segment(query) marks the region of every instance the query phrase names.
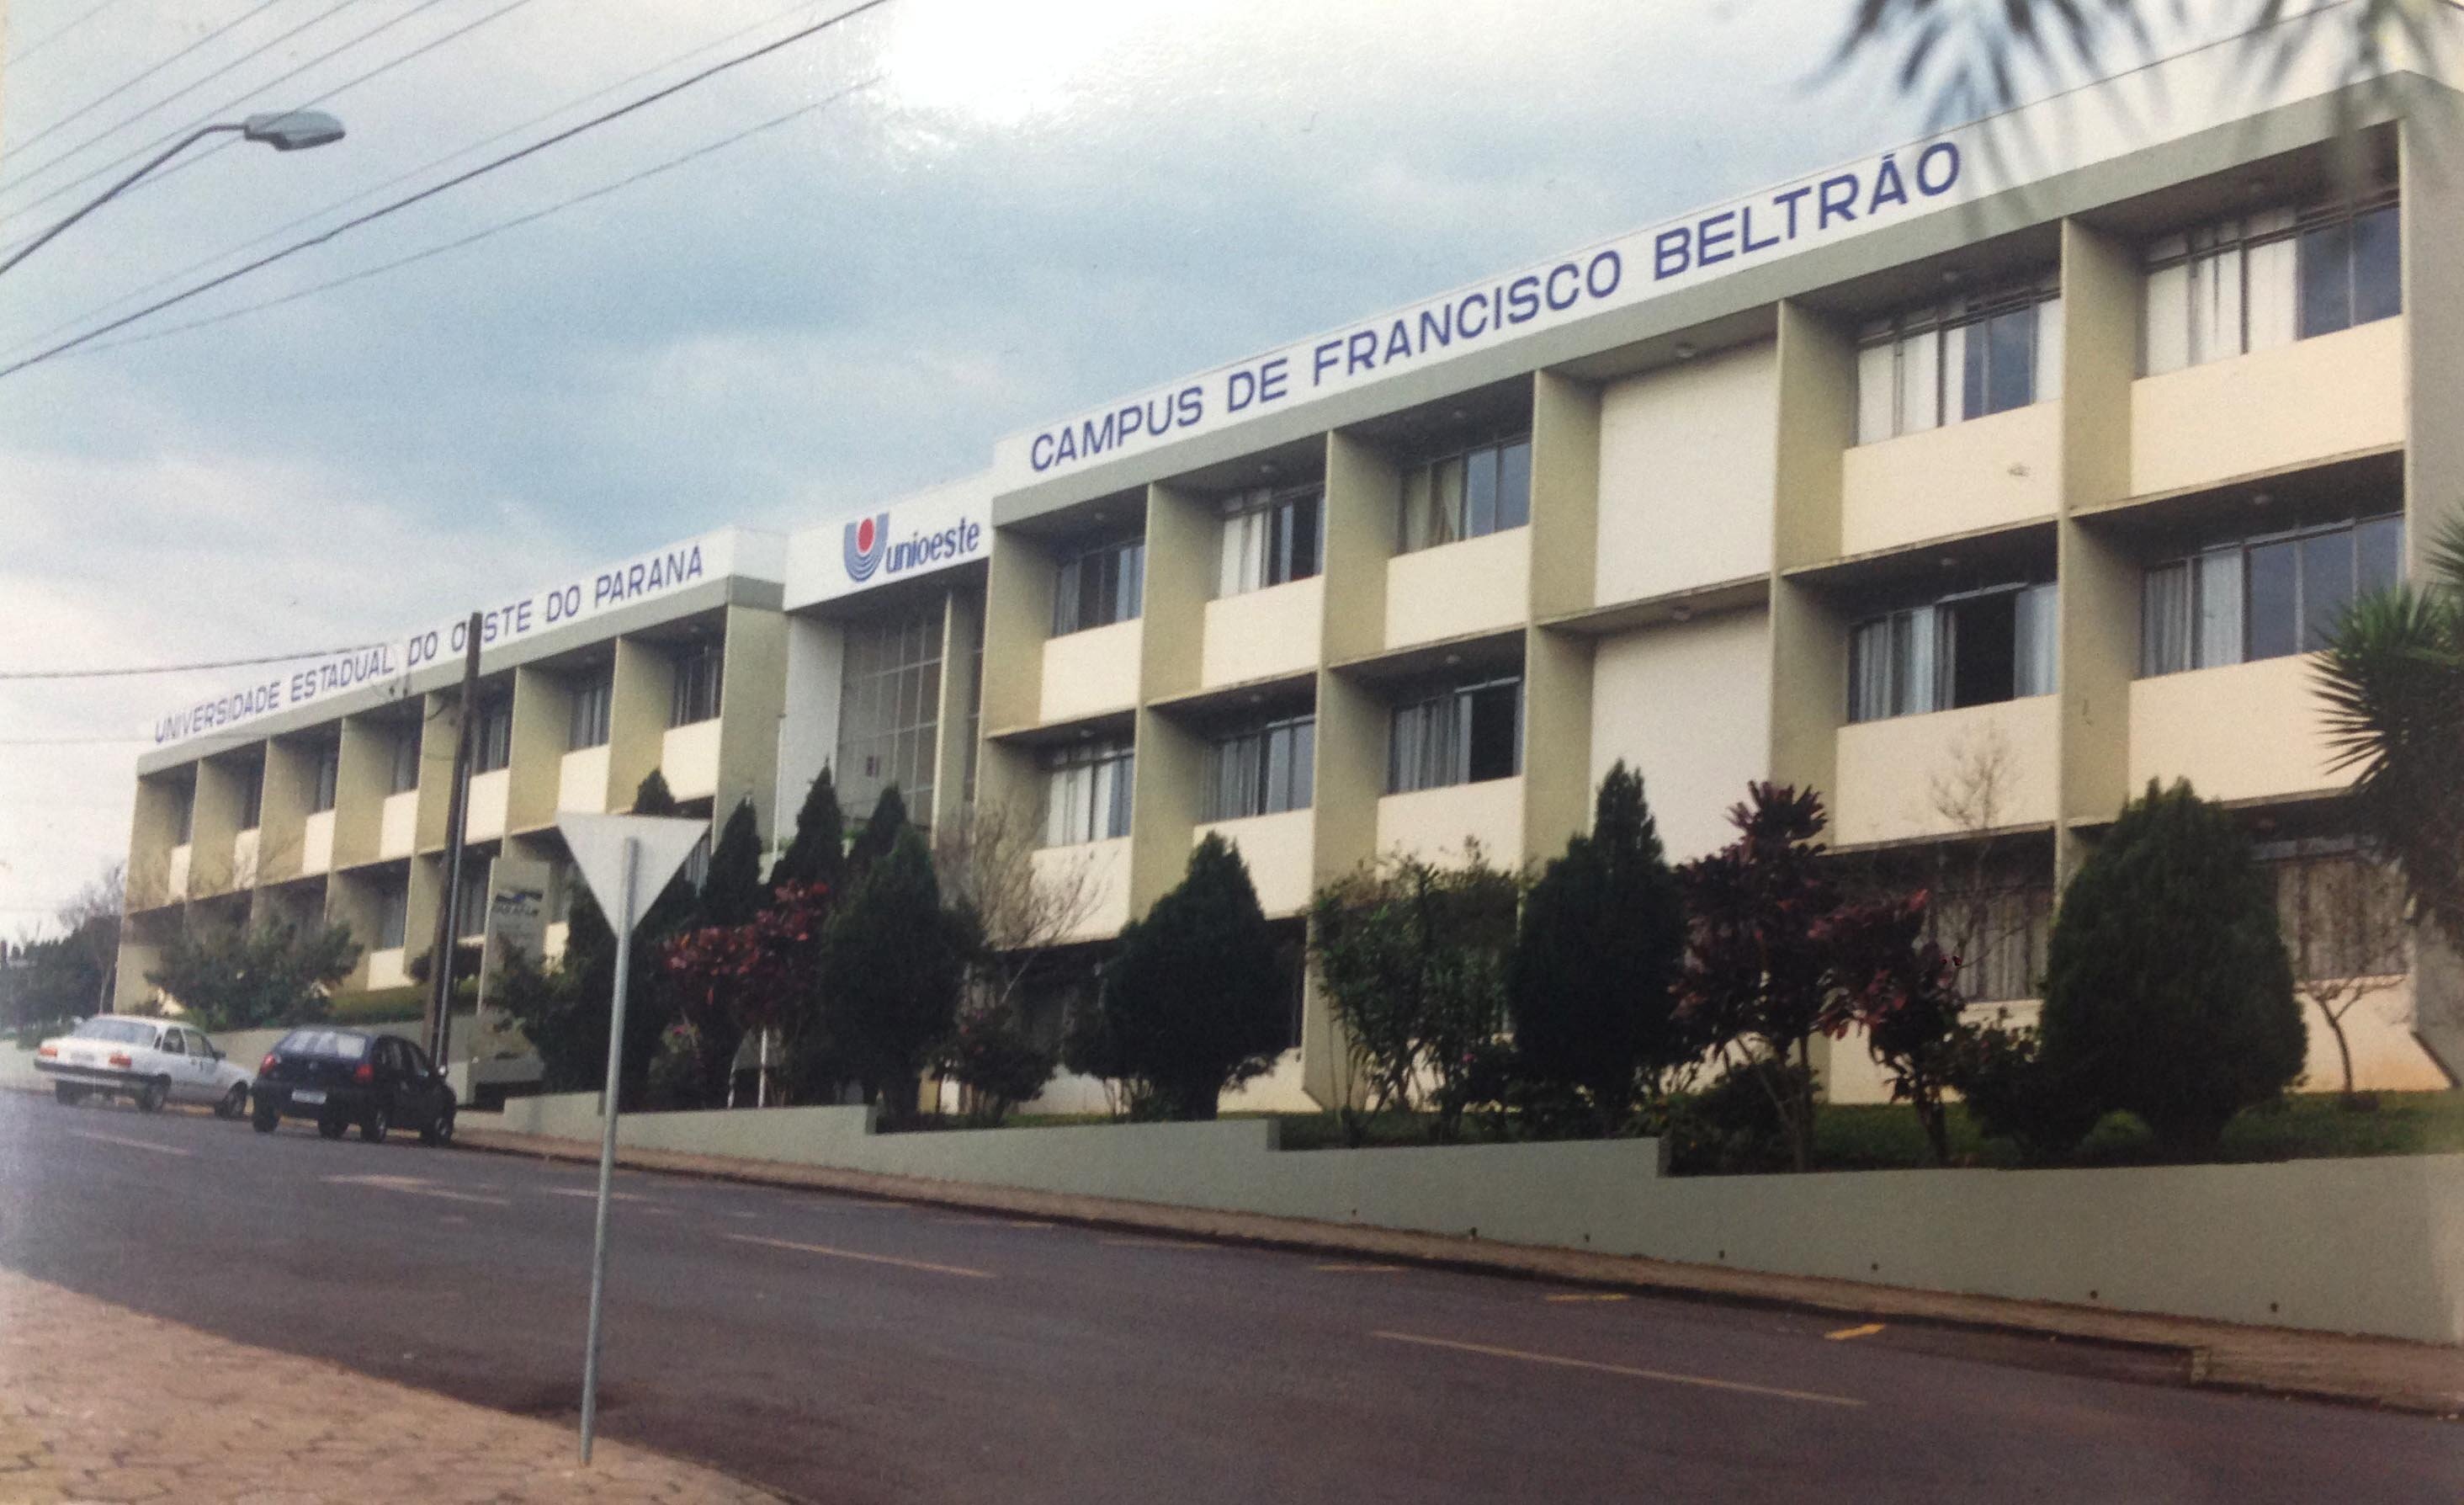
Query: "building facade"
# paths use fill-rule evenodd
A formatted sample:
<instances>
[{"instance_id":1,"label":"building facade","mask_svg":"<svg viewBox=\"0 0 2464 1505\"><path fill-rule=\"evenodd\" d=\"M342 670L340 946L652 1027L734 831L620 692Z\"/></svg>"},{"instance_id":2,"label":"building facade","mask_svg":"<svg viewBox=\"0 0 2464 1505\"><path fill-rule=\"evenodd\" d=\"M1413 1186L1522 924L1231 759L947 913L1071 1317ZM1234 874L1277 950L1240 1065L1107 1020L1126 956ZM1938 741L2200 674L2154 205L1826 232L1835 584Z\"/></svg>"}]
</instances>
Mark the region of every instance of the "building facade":
<instances>
[{"instance_id":1,"label":"building facade","mask_svg":"<svg viewBox=\"0 0 2464 1505\"><path fill-rule=\"evenodd\" d=\"M1054 960L1030 1007L1052 1028L1121 926L1178 880L1193 844L1216 831L1238 846L1295 960L1292 1050L1237 1106L1326 1104L1343 1093L1344 1048L1296 963L1309 895L1383 853L1540 864L1585 826L1597 781L1618 760L1639 769L1673 859L1713 850L1749 779L1822 790L1837 851L1885 880L1925 882L1984 1001L2029 1014L2055 895L2134 790L2181 777L2237 809L2277 871L2303 972L2372 980L2350 1023L2365 1085L2443 1087L2463 1029L2446 958L2332 917L2387 907L2333 801L2343 786L2310 685L2313 651L2355 594L2421 572L2427 542L2463 496L2464 191L2432 160L2455 149L2456 95L2421 71L2353 81L2323 55L2254 86L2230 45L1788 184L1013 436L983 476L796 534L767 604L725 607L727 728L742 695L776 719L775 748L702 782L722 804L760 769L776 770L757 805L791 812L825 763L853 814L893 782L943 838L961 822L1003 834L1059 904L1032 941ZM278 902L296 885L353 922L375 914L362 869L397 864L413 930L442 814L423 793L397 840L373 747L405 700L340 718L352 835L308 839L304 814L238 825L251 759L293 812L315 759L285 746L337 720L329 712L232 751L155 753L143 773L132 873L177 857L183 875L131 928L137 952L172 901L221 902L246 831L321 852L318 869L265 861L250 903ZM1821 1064L1836 1097L1875 1097L1883 1087L1853 1040ZM544 794L531 793L490 839L536 843ZM592 786L614 803L654 749L645 741ZM169 843L180 779L196 787L190 842ZM518 760L562 711L511 723ZM1041 1106L1084 1107L1089 1085L1060 1082ZM628 658L615 636L619 721ZM2335 1057L2318 1034L2313 1081Z\"/></svg>"}]
</instances>

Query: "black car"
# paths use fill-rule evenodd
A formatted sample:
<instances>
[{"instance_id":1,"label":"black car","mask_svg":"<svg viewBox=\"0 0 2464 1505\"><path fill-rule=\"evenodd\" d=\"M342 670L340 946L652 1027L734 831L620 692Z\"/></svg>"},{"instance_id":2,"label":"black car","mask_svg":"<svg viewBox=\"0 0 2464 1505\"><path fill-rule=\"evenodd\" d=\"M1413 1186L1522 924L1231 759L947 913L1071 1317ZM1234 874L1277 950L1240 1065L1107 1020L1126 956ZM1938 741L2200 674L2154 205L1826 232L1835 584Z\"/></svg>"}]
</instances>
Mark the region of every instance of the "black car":
<instances>
[{"instance_id":1,"label":"black car","mask_svg":"<svg viewBox=\"0 0 2464 1505\"><path fill-rule=\"evenodd\" d=\"M424 1143L442 1146L451 1139L456 1104L450 1082L417 1045L392 1036L346 1029L305 1027L290 1030L262 1059L253 1087L253 1122L258 1133L272 1133L284 1118L314 1119L321 1135L333 1140L357 1125L363 1140L378 1143L393 1127L416 1128Z\"/></svg>"}]
</instances>

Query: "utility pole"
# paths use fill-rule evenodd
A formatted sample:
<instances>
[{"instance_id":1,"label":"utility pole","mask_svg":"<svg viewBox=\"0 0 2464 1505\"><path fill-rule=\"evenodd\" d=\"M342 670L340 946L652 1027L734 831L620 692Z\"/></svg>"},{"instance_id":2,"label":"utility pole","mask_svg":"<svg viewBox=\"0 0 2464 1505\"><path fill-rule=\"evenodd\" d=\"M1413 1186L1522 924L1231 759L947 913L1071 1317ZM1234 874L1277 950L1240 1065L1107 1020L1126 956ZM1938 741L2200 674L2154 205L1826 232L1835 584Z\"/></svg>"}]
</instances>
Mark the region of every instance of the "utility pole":
<instances>
[{"instance_id":1,"label":"utility pole","mask_svg":"<svg viewBox=\"0 0 2464 1505\"><path fill-rule=\"evenodd\" d=\"M439 1071L448 1069L453 964L458 939L458 912L461 891L468 794L482 629L482 616L474 611L467 622L465 662L457 708L457 730L449 794L445 883L430 956L429 1012L424 1030L431 1057Z\"/></svg>"}]
</instances>

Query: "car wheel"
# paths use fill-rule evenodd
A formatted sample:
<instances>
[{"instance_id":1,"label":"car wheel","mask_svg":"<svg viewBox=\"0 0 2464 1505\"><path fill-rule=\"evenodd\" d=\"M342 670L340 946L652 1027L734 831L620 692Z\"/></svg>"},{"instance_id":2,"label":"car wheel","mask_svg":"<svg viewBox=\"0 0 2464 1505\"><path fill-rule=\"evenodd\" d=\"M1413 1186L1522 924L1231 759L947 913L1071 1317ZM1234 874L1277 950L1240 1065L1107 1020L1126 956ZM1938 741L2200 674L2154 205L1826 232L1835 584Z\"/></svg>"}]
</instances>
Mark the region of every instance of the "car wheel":
<instances>
[{"instance_id":1,"label":"car wheel","mask_svg":"<svg viewBox=\"0 0 2464 1505\"><path fill-rule=\"evenodd\" d=\"M421 1137L423 1143L432 1147L443 1147L451 1144L454 1128L454 1110L450 1107L441 1112L435 1122L422 1132Z\"/></svg>"},{"instance_id":2,"label":"car wheel","mask_svg":"<svg viewBox=\"0 0 2464 1505\"><path fill-rule=\"evenodd\" d=\"M380 1105L371 1109L360 1126L361 1137L365 1142L378 1143L385 1141L389 1126L389 1117L386 1109Z\"/></svg>"},{"instance_id":3,"label":"car wheel","mask_svg":"<svg viewBox=\"0 0 2464 1505\"><path fill-rule=\"evenodd\" d=\"M55 1086L56 1101L64 1106L74 1107L81 1104L86 1096L86 1090L70 1082L55 1082Z\"/></svg>"},{"instance_id":4,"label":"car wheel","mask_svg":"<svg viewBox=\"0 0 2464 1505\"><path fill-rule=\"evenodd\" d=\"M156 1080L144 1084L135 1095L135 1103L140 1111L148 1114L159 1112L167 1099L168 1087L165 1082Z\"/></svg>"},{"instance_id":5,"label":"car wheel","mask_svg":"<svg viewBox=\"0 0 2464 1505\"><path fill-rule=\"evenodd\" d=\"M248 1108L248 1090L244 1084L235 1084L215 1107L216 1117L228 1119L235 1119L243 1116Z\"/></svg>"},{"instance_id":6,"label":"car wheel","mask_svg":"<svg viewBox=\"0 0 2464 1505\"><path fill-rule=\"evenodd\" d=\"M318 1131L322 1138L329 1140L337 1140L342 1137L348 1126L347 1122L340 1117L328 1114L318 1118Z\"/></svg>"},{"instance_id":7,"label":"car wheel","mask_svg":"<svg viewBox=\"0 0 2464 1505\"><path fill-rule=\"evenodd\" d=\"M260 1106L253 1113L252 1122L255 1131L260 1134L272 1134L278 1128L280 1121L280 1112L270 1107Z\"/></svg>"}]
</instances>

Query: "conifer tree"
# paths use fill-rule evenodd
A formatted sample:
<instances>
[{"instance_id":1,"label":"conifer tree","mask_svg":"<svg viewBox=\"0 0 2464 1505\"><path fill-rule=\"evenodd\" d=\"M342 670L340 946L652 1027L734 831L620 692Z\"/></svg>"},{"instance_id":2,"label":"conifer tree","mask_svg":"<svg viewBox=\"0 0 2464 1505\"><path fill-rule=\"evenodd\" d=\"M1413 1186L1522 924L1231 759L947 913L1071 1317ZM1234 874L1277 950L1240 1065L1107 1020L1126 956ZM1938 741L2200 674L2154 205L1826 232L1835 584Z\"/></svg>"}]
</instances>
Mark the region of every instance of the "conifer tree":
<instances>
[{"instance_id":1,"label":"conifer tree","mask_svg":"<svg viewBox=\"0 0 2464 1505\"><path fill-rule=\"evenodd\" d=\"M769 875L773 889L822 884L835 896L845 887L847 860L844 820L829 765L825 764L810 786L796 819L794 836Z\"/></svg>"},{"instance_id":2,"label":"conifer tree","mask_svg":"<svg viewBox=\"0 0 2464 1505\"><path fill-rule=\"evenodd\" d=\"M1275 941L1242 857L1220 835L1210 834L1193 851L1183 881L1121 933L1119 951L1106 977L1102 1002L1124 1072L1148 1083L1158 1109L1174 1118L1212 1119L1222 1091L1265 1073L1284 1046L1291 982L1278 963Z\"/></svg>"},{"instance_id":3,"label":"conifer tree","mask_svg":"<svg viewBox=\"0 0 2464 1505\"><path fill-rule=\"evenodd\" d=\"M833 1053L891 1118L904 1118L913 1111L918 1075L953 1028L974 943L965 917L944 908L931 858L920 834L911 830L855 880L829 921L822 942L823 1017Z\"/></svg>"},{"instance_id":4,"label":"conifer tree","mask_svg":"<svg viewBox=\"0 0 2464 1505\"><path fill-rule=\"evenodd\" d=\"M767 894L760 874L761 844L754 809L748 799L740 800L729 817L715 847L707 875L702 884L693 922L697 925L739 925L750 921L762 907Z\"/></svg>"},{"instance_id":5,"label":"conifer tree","mask_svg":"<svg viewBox=\"0 0 2464 1505\"><path fill-rule=\"evenodd\" d=\"M910 828L911 822L903 797L895 783L884 786L871 812L857 834L848 852L847 866L851 873L860 874L894 849L902 832Z\"/></svg>"}]
</instances>

